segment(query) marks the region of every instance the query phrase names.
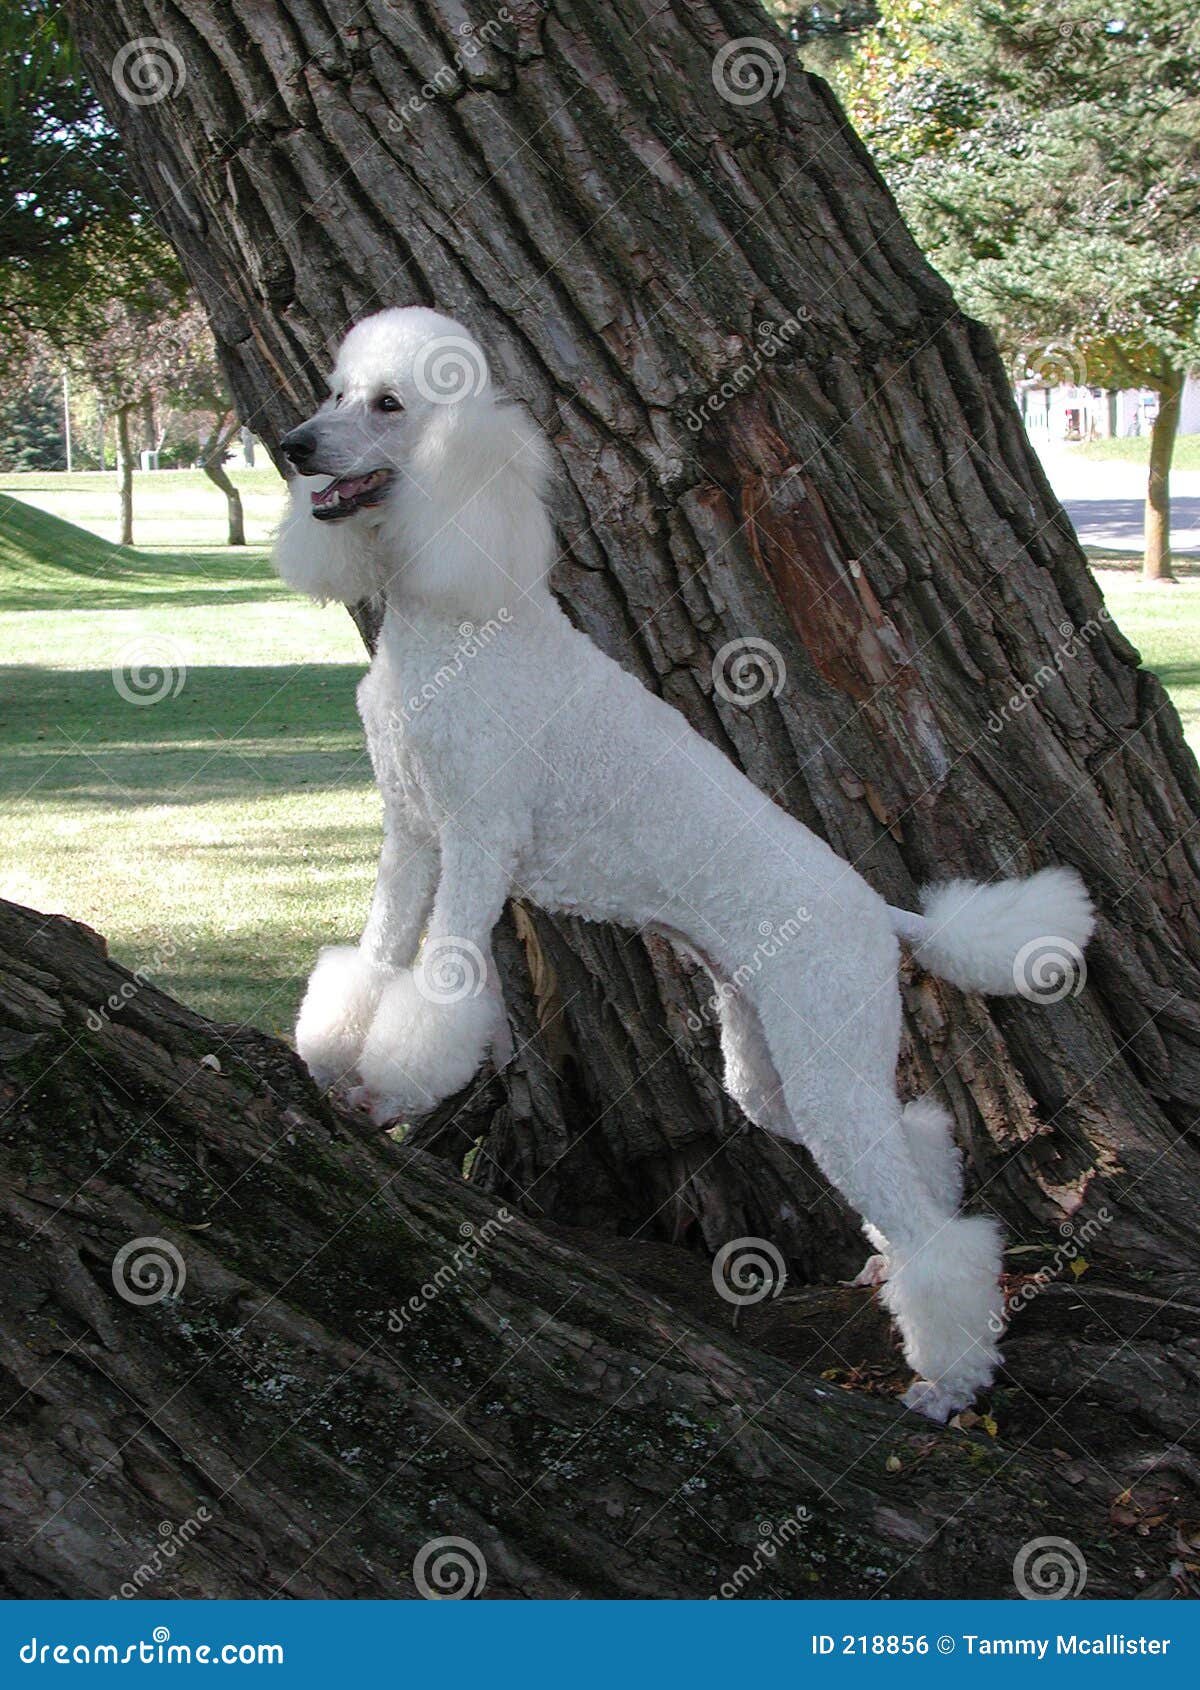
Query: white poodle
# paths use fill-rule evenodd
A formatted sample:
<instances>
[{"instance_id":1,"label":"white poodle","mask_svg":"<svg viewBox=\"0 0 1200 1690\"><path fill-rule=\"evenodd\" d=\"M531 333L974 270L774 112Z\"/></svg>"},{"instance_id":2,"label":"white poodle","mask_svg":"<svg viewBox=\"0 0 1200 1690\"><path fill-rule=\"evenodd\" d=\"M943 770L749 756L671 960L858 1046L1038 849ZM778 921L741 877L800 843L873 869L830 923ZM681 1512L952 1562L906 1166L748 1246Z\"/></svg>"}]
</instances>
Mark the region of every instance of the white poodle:
<instances>
[{"instance_id":1,"label":"white poodle","mask_svg":"<svg viewBox=\"0 0 1200 1690\"><path fill-rule=\"evenodd\" d=\"M957 880L926 895L924 917L893 909L829 846L767 798L675 710L620 668L567 620L547 585L555 548L545 502L548 455L536 428L492 390L484 353L461 325L427 309L387 309L357 325L343 341L323 407L281 442L297 472L275 553L284 580L321 600L380 600L385 611L377 653L357 697L385 807L385 836L373 905L359 946L322 950L298 1017L296 1047L322 1085L351 1076L378 1123L423 1112L470 1081L490 1049L503 1062L510 1047L489 943L506 899L514 892L546 909L661 933L702 962L714 980L729 1091L754 1123L808 1149L864 1221L880 1254L867 1267L898 1323L916 1379L904 1401L939 1419L966 1405L993 1375L1002 1320L1000 1230L991 1218L961 1216L962 1178L948 1115L929 1099L902 1106L895 1092L899 1036L898 936L914 946L919 963L965 990L1020 991L1019 960L1040 939L1075 957L1093 928L1090 901L1075 871L1060 866L985 887ZM792 936L765 948L767 929Z\"/></svg>"}]
</instances>

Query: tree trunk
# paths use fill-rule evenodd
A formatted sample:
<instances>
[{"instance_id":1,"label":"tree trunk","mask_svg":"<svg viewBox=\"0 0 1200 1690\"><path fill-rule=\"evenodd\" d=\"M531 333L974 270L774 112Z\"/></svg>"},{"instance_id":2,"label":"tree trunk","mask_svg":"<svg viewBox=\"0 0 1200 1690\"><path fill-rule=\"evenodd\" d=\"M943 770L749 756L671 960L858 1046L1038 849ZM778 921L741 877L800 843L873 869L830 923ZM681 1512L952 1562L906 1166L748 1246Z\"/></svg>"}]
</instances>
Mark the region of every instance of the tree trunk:
<instances>
[{"instance_id":1,"label":"tree trunk","mask_svg":"<svg viewBox=\"0 0 1200 1690\"><path fill-rule=\"evenodd\" d=\"M823 82L806 75L750 0L558 0L553 8L515 0L499 16L480 0L326 7L336 24L298 0L235 0L203 11L167 0L68 4L98 91L208 311L243 419L270 444L315 406L334 345L354 318L396 301L432 301L478 332L500 381L536 415L560 454L558 590L574 619L896 902L913 908L920 883L951 874L1002 875L1061 860L1080 865L1103 910L1085 992L1050 1007L973 998L909 974L902 1086L946 1099L967 1149L974 1198L1002 1214L1016 1247L1032 1247L1105 1208L1093 1255L1153 1276L1194 1268L1200 1231L1194 1106L1200 1082L1198 780L1173 707L1114 626L1021 427L991 335L962 315L901 224L894 203ZM483 1137L472 1179L533 1217L708 1248L745 1233L774 1239L800 1279L841 1275L862 1261L862 1241L805 1156L748 1128L718 1088L712 1034L689 1029L701 992L665 948L632 935L514 908L499 943L521 1055L502 1083L479 1086L415 1135L447 1156ZM122 42L148 34L173 40L188 68L172 97L137 105L118 98L107 70ZM765 642L765 684L739 697L736 658L747 641ZM743 36L765 43L766 84L745 80Z\"/></svg>"},{"instance_id":2,"label":"tree trunk","mask_svg":"<svg viewBox=\"0 0 1200 1690\"><path fill-rule=\"evenodd\" d=\"M1148 487L1145 507L1143 579L1150 582L1174 582L1170 544L1170 470L1179 426L1185 375L1183 369L1169 372L1159 389L1159 408L1153 425L1150 444Z\"/></svg>"},{"instance_id":3,"label":"tree trunk","mask_svg":"<svg viewBox=\"0 0 1200 1690\"><path fill-rule=\"evenodd\" d=\"M118 489L119 495L119 543L128 546L133 545L133 457L131 439L131 413L134 407L131 403L116 405L115 412Z\"/></svg>"},{"instance_id":4,"label":"tree trunk","mask_svg":"<svg viewBox=\"0 0 1200 1690\"><path fill-rule=\"evenodd\" d=\"M106 429L107 417L102 403L97 400L97 443L98 467L101 473L105 472L107 467L106 454Z\"/></svg>"},{"instance_id":5,"label":"tree trunk","mask_svg":"<svg viewBox=\"0 0 1200 1690\"><path fill-rule=\"evenodd\" d=\"M143 450L152 455L157 449L159 444L153 391L148 389L143 395L141 401L141 412L143 439Z\"/></svg>"},{"instance_id":6,"label":"tree trunk","mask_svg":"<svg viewBox=\"0 0 1200 1690\"><path fill-rule=\"evenodd\" d=\"M1024 1544L1048 1534L1069 1537L1086 1563L1089 1595L1171 1594L1183 1584L1179 1512L1197 1439L1192 1402L1171 1395L1184 1368L1195 1391L1200 1285L1048 1288L1033 1304L1012 1358L1018 1382L996 1431L929 1428L888 1400L905 1378L869 1292L806 1290L742 1309L737 1330L704 1262L684 1250L540 1231L427 1156L330 1109L285 1047L257 1031L212 1025L106 958L102 939L83 926L0 903L0 1259L6 1291L0 1302L0 1594L6 1597L414 1597L414 1558L432 1539L469 1538L495 1597L1014 1596L1013 1561ZM1030 1386L1059 1419L1031 1410Z\"/></svg>"},{"instance_id":7,"label":"tree trunk","mask_svg":"<svg viewBox=\"0 0 1200 1690\"><path fill-rule=\"evenodd\" d=\"M201 460L204 473L225 496L227 504L227 544L231 547L245 545L244 515L240 492L224 468L224 459L230 439L238 428L236 417L227 429L218 424L208 445L202 449Z\"/></svg>"}]
</instances>

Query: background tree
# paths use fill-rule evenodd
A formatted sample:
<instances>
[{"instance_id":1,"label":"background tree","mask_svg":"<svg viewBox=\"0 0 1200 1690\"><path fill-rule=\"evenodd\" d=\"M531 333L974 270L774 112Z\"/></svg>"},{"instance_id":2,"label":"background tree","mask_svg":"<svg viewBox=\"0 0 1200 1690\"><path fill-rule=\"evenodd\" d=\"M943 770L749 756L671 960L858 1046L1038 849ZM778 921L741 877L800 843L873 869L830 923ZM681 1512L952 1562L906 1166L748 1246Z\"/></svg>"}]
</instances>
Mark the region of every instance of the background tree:
<instances>
[{"instance_id":1,"label":"background tree","mask_svg":"<svg viewBox=\"0 0 1200 1690\"><path fill-rule=\"evenodd\" d=\"M86 373L104 408L114 418L119 508L119 544L133 545L133 474L137 449L135 445L135 419L145 419L147 401L164 369L174 369L181 358L173 337L180 313L171 296L161 294L158 300L137 308L117 299L110 300L104 311L104 328L89 339L86 352Z\"/></svg>"},{"instance_id":2,"label":"background tree","mask_svg":"<svg viewBox=\"0 0 1200 1690\"><path fill-rule=\"evenodd\" d=\"M0 189L8 206L0 268L0 358L12 386L33 370L36 412L9 426L22 436L21 467L52 453L47 439L35 452L29 442L50 421L45 394L50 366L68 364L98 399L101 421L107 409L116 424L120 543L132 544L136 420L145 449L157 452L164 440L155 413L155 392L177 384L181 396L219 414L202 455L205 468L228 501L231 543L244 543L239 495L220 466L228 440L220 438L229 406L215 362L211 334L195 306L186 310L184 277L174 251L152 219L131 174L122 142L78 68L76 52L60 7L45 0L20 0L0 18ZM143 98L141 60L116 55L106 74L123 98ZM103 468L103 432L97 456Z\"/></svg>"},{"instance_id":3,"label":"background tree","mask_svg":"<svg viewBox=\"0 0 1200 1690\"><path fill-rule=\"evenodd\" d=\"M881 0L879 27L861 37L841 81L853 117L883 169L920 244L952 282L962 303L994 327L1025 379L1153 389L1160 397L1151 440L1143 573L1150 580L1170 579L1169 476L1186 373L1200 357L1200 20L1189 0L1151 0L1107 21L1087 0Z\"/></svg>"},{"instance_id":4,"label":"background tree","mask_svg":"<svg viewBox=\"0 0 1200 1690\"><path fill-rule=\"evenodd\" d=\"M146 371L150 391L158 395L160 404L188 414L193 425L201 430L197 460L207 476L224 496L227 510L227 543L231 546L245 545L244 516L240 494L224 467L230 444L240 427L217 357L211 329L201 304L192 297L184 311L163 323L150 342L152 356Z\"/></svg>"},{"instance_id":5,"label":"background tree","mask_svg":"<svg viewBox=\"0 0 1200 1690\"><path fill-rule=\"evenodd\" d=\"M975 1194L1010 1226L1017 1264L1037 1262L1067 1227L1099 1222L1082 1301L1125 1324L1046 1352L1036 1377L1010 1372L994 1402L1003 1436L1064 1440L1085 1464L1098 1401L1115 1405L1102 1484L1187 1486L1180 1450L1194 1443L1192 1352L1170 1338L1197 1296L1195 1099L1200 1067L1200 883L1195 842L1200 786L1171 705L1112 624L1021 426L996 346L925 262L826 85L796 70L787 41L745 0L510 5L507 18L459 0L321 15L291 0L234 0L206 12L202 37L184 4L69 5L89 72L213 322L223 363L243 415L269 443L313 407L333 348L350 321L383 304L424 299L468 320L489 350L497 376L537 417L559 453L560 594L573 617L900 904L913 905L920 882L955 871L1000 875L1061 858L1080 863L1102 907L1086 992L1048 1007L967 999L923 977L906 978L905 1089L938 1091L955 1111ZM600 1252L615 1234L685 1242L704 1252L748 1233L786 1252L795 1282L840 1275L862 1262L863 1242L800 1151L746 1129L719 1092L701 986L654 942L515 909L497 942L520 1054L511 1068L406 1139L460 1167L469 1146L475 1187ZM186 69L153 104L123 102L108 72L123 45L157 33ZM862 1378L859 1341L795 1351L795 1367ZM329 1281L330 1318L343 1336L355 1294ZM761 685L746 686L746 652L767 658ZM497 1270L497 1300L515 1285L512 1263ZM866 1442L843 1423L855 1459Z\"/></svg>"},{"instance_id":6,"label":"background tree","mask_svg":"<svg viewBox=\"0 0 1200 1690\"><path fill-rule=\"evenodd\" d=\"M27 343L25 357L11 367L12 386L0 401L0 472L9 473L43 470L63 470L66 466L61 372L36 342Z\"/></svg>"},{"instance_id":7,"label":"background tree","mask_svg":"<svg viewBox=\"0 0 1200 1690\"><path fill-rule=\"evenodd\" d=\"M153 307L165 287L178 294L184 282L177 261L134 187L124 148L87 81L79 76L74 44L64 26L61 7L48 0L16 0L0 13L0 195L5 206L4 239L0 254L0 361L21 355L27 337L41 337L62 350L85 345L92 335L104 332L106 302L118 297L134 310Z\"/></svg>"}]
</instances>

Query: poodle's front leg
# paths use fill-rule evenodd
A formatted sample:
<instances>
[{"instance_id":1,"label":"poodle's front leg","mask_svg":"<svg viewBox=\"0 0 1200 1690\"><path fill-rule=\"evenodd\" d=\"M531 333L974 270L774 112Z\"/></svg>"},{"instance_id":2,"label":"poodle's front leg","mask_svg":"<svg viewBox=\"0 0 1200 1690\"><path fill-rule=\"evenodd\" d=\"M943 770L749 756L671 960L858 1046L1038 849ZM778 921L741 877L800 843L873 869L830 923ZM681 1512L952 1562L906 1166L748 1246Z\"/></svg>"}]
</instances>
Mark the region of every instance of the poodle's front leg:
<instances>
[{"instance_id":1,"label":"poodle's front leg","mask_svg":"<svg viewBox=\"0 0 1200 1690\"><path fill-rule=\"evenodd\" d=\"M323 948L309 981L295 1030L296 1048L316 1081L325 1088L353 1074L387 981L412 964L431 907L438 870L437 840L419 828L403 813L389 806L385 813L385 834L371 910L359 946L334 946Z\"/></svg>"},{"instance_id":2,"label":"poodle's front leg","mask_svg":"<svg viewBox=\"0 0 1200 1690\"><path fill-rule=\"evenodd\" d=\"M426 938L413 968L388 982L382 993L358 1064L367 1100L378 1123L425 1112L470 1081L501 1031L504 1009L489 969L491 936L511 884L511 855L500 855L494 842L483 845L458 825L451 825L440 836L440 875Z\"/></svg>"}]
</instances>

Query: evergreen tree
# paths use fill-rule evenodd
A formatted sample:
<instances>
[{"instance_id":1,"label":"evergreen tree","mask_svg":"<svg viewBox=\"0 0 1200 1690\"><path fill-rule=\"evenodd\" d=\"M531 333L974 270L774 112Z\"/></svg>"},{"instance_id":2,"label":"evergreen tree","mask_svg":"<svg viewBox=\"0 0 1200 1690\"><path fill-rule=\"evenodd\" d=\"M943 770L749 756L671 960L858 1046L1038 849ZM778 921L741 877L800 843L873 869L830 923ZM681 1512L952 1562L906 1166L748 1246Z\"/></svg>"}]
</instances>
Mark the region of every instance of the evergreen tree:
<instances>
[{"instance_id":1,"label":"evergreen tree","mask_svg":"<svg viewBox=\"0 0 1200 1690\"><path fill-rule=\"evenodd\" d=\"M1025 375L1109 386L1152 388L1161 398L1151 448L1144 572L1153 579L1170 576L1168 478L1185 376L1200 354L1200 15L1189 0L1144 0L1124 16L1104 17L1089 0L880 0L880 27L862 40L841 83L853 119L871 146L922 246L951 281L963 305L993 326Z\"/></svg>"}]
</instances>

